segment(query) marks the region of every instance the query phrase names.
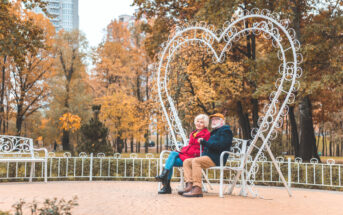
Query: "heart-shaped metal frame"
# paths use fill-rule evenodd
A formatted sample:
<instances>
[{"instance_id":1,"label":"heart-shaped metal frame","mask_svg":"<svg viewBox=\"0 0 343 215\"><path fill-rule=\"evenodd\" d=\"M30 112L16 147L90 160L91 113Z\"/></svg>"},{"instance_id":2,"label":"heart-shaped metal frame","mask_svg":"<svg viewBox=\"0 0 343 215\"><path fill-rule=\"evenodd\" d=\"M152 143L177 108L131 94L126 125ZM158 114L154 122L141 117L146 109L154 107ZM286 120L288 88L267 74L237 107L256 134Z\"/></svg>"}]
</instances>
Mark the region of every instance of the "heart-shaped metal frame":
<instances>
[{"instance_id":1,"label":"heart-shaped metal frame","mask_svg":"<svg viewBox=\"0 0 343 215\"><path fill-rule=\"evenodd\" d=\"M270 150L270 141L276 137L277 133L276 129L281 127L283 122L283 116L286 116L288 112L288 105L294 102L295 98L294 91L298 90L300 85L297 79L302 75L302 69L298 66L302 61L303 58L301 54L296 52L300 50L300 43L296 38L296 34L294 29L288 27L289 20L280 20L279 14L271 12L267 10L260 10L255 8L250 11L241 11L235 15L231 21L225 23L222 30L217 30L212 26L200 23L182 28L178 26L175 30L169 37L169 41L163 44L163 51L160 53L159 60L157 80L158 94L159 98L165 118L169 127L169 134L172 144L176 149L180 149L177 139L178 135L182 139L183 145L187 145L187 138L173 101L172 97L168 94L168 77L170 65L176 52L187 45L197 43L208 48L209 51L213 53L215 63L221 63L225 58L225 52L230 51L233 42L237 41L243 36L248 33L252 33L256 35L262 35L267 39L271 39L273 47L278 49L277 55L281 62L278 73L281 76L275 81L276 91L271 92L270 99L270 103L265 105L263 110L264 114L259 119L258 123L259 127L252 130L252 137L246 158L246 162L253 149L258 150L253 160L252 165L247 174L248 181L255 176L256 166L260 156L263 156L263 150L267 150L276 166L275 158ZM218 43L225 42L223 49L219 55L212 46L214 42ZM251 27L242 27L246 21L252 23ZM256 145L258 138L264 143L258 148ZM284 47L282 43L285 39L287 47ZM279 172L286 186L287 186L280 170ZM286 51L291 51L291 55L286 55ZM278 100L283 93L283 101ZM240 174L235 177L238 178Z\"/></svg>"}]
</instances>

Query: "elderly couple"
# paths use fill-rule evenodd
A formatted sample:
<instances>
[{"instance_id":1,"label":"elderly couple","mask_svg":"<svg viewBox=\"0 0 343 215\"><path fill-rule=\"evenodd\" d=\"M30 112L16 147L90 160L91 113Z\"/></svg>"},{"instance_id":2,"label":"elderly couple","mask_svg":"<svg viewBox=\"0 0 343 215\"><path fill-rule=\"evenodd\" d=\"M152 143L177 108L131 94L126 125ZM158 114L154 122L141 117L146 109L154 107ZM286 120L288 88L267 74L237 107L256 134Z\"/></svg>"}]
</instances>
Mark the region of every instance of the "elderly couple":
<instances>
[{"instance_id":1,"label":"elderly couple","mask_svg":"<svg viewBox=\"0 0 343 215\"><path fill-rule=\"evenodd\" d=\"M207 128L209 123L209 118L207 115L203 114L196 116L194 121L196 129L190 134L189 143L187 146L183 147L181 151L177 152L175 151L171 152L165 164L165 166L161 174L155 177L157 180L162 181L163 187L158 193L161 194L170 194L171 192L170 181L172 176L173 166L179 167L183 166L184 170L184 175L186 184L186 188L178 193L185 197L202 197L202 169L220 165L220 156L223 151L229 151L231 147L233 135L228 125L225 125L225 119L223 115L219 113L210 116L211 122L212 132L210 133ZM204 148L202 154L200 154L200 147ZM224 163L226 162L228 155L224 156Z\"/></svg>"}]
</instances>

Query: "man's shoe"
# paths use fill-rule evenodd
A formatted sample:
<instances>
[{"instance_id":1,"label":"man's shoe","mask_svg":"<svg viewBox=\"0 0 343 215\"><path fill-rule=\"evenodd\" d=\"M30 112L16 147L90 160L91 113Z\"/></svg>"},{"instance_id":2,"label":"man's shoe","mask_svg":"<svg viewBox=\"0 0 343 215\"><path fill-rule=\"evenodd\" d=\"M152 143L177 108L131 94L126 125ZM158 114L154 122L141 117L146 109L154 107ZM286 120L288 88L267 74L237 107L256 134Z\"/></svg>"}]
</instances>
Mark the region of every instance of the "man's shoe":
<instances>
[{"instance_id":1,"label":"man's shoe","mask_svg":"<svg viewBox=\"0 0 343 215\"><path fill-rule=\"evenodd\" d=\"M183 194L182 196L187 197L203 197L203 195L201 187L197 186L193 186L192 190L189 192Z\"/></svg>"},{"instance_id":2,"label":"man's shoe","mask_svg":"<svg viewBox=\"0 0 343 215\"><path fill-rule=\"evenodd\" d=\"M184 195L183 194L191 191L192 189L192 187L193 183L191 182L186 182L186 188L184 190L178 191L179 196L180 195Z\"/></svg>"},{"instance_id":3,"label":"man's shoe","mask_svg":"<svg viewBox=\"0 0 343 215\"><path fill-rule=\"evenodd\" d=\"M164 181L162 189L157 193L159 194L171 194L171 191L170 180L166 179L168 180Z\"/></svg>"},{"instance_id":4,"label":"man's shoe","mask_svg":"<svg viewBox=\"0 0 343 215\"><path fill-rule=\"evenodd\" d=\"M162 175L155 176L155 179L158 181L162 181L167 179L169 172L170 171L164 168L161 174Z\"/></svg>"}]
</instances>

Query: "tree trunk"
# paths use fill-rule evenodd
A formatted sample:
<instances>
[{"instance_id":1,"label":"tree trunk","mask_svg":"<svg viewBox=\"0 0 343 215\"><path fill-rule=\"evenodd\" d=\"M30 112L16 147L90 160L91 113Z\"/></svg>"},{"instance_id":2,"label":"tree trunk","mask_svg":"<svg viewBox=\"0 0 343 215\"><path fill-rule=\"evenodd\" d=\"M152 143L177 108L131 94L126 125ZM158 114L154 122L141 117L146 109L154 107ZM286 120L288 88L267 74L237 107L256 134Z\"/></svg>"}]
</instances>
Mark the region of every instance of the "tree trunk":
<instances>
[{"instance_id":1,"label":"tree trunk","mask_svg":"<svg viewBox=\"0 0 343 215\"><path fill-rule=\"evenodd\" d=\"M23 120L23 116L21 116L18 112L16 119L16 124L17 136L21 136L21 131Z\"/></svg>"},{"instance_id":2,"label":"tree trunk","mask_svg":"<svg viewBox=\"0 0 343 215\"><path fill-rule=\"evenodd\" d=\"M4 126L3 131L5 135L8 131L9 127L10 109L9 105L7 105L6 112L6 119L3 124L4 124Z\"/></svg>"},{"instance_id":3,"label":"tree trunk","mask_svg":"<svg viewBox=\"0 0 343 215\"><path fill-rule=\"evenodd\" d=\"M168 133L166 136L165 146L165 150L168 150L169 141L168 140Z\"/></svg>"},{"instance_id":4,"label":"tree trunk","mask_svg":"<svg viewBox=\"0 0 343 215\"><path fill-rule=\"evenodd\" d=\"M327 150L326 141L327 143L326 139L327 137L326 136L326 132L323 128L323 155L326 155L327 154Z\"/></svg>"},{"instance_id":5,"label":"tree trunk","mask_svg":"<svg viewBox=\"0 0 343 215\"><path fill-rule=\"evenodd\" d=\"M17 105L16 122L16 127L17 135L20 136L21 136L21 132L22 124L24 119L23 110L24 101L23 100L24 95L23 94L24 91L22 90L20 93L20 97Z\"/></svg>"},{"instance_id":6,"label":"tree trunk","mask_svg":"<svg viewBox=\"0 0 343 215\"><path fill-rule=\"evenodd\" d=\"M312 117L312 111L311 102L309 96L305 96L301 102L299 106L300 110L300 156L304 161L308 161L312 158L314 157L318 159L320 162L320 159L317 153L317 149L316 144L314 131Z\"/></svg>"},{"instance_id":7,"label":"tree trunk","mask_svg":"<svg viewBox=\"0 0 343 215\"><path fill-rule=\"evenodd\" d=\"M69 131L63 130L62 139L62 146L64 151L70 151L71 149L69 142L69 138L70 134Z\"/></svg>"},{"instance_id":8,"label":"tree trunk","mask_svg":"<svg viewBox=\"0 0 343 215\"><path fill-rule=\"evenodd\" d=\"M329 156L332 156L333 155L332 150L332 140L333 142L332 137L332 133L330 133L330 138L329 151Z\"/></svg>"},{"instance_id":9,"label":"tree trunk","mask_svg":"<svg viewBox=\"0 0 343 215\"><path fill-rule=\"evenodd\" d=\"M130 150L132 154L134 151L134 139L135 138L131 137L130 144Z\"/></svg>"},{"instance_id":10,"label":"tree trunk","mask_svg":"<svg viewBox=\"0 0 343 215\"><path fill-rule=\"evenodd\" d=\"M5 90L5 77L6 67L5 65L7 60L7 56L4 56L3 58L2 75L1 89L0 100L0 132L1 130L1 125L4 123L2 123L5 119L4 108L5 110L4 106Z\"/></svg>"},{"instance_id":11,"label":"tree trunk","mask_svg":"<svg viewBox=\"0 0 343 215\"><path fill-rule=\"evenodd\" d=\"M146 130L146 133L144 134L145 140L145 144L144 145L145 149L145 153L148 153L149 141L149 130Z\"/></svg>"},{"instance_id":12,"label":"tree trunk","mask_svg":"<svg viewBox=\"0 0 343 215\"><path fill-rule=\"evenodd\" d=\"M243 137L243 139L247 139L245 140L251 139L250 125L248 117L248 115L243 112L242 104L241 101L237 101L237 111L239 119L239 123L242 131Z\"/></svg>"},{"instance_id":13,"label":"tree trunk","mask_svg":"<svg viewBox=\"0 0 343 215\"><path fill-rule=\"evenodd\" d=\"M291 143L293 147L295 153L295 157L299 157L300 156L299 151L299 142L297 126L295 118L294 110L294 106L289 106L289 111L288 113L290 122L291 132Z\"/></svg>"},{"instance_id":14,"label":"tree trunk","mask_svg":"<svg viewBox=\"0 0 343 215\"><path fill-rule=\"evenodd\" d=\"M156 141L156 153L159 153L159 134L157 130Z\"/></svg>"},{"instance_id":15,"label":"tree trunk","mask_svg":"<svg viewBox=\"0 0 343 215\"><path fill-rule=\"evenodd\" d=\"M253 124L253 128L258 128L258 120L259 116L258 113L259 109L258 104L258 100L256 99L251 99L252 107L252 116Z\"/></svg>"},{"instance_id":16,"label":"tree trunk","mask_svg":"<svg viewBox=\"0 0 343 215\"><path fill-rule=\"evenodd\" d=\"M125 139L124 142L125 153L127 153L127 147L128 149L127 144L127 139Z\"/></svg>"},{"instance_id":17,"label":"tree trunk","mask_svg":"<svg viewBox=\"0 0 343 215\"><path fill-rule=\"evenodd\" d=\"M286 131L286 146L288 154L291 154L291 150L292 152L291 148L293 148L289 146L289 143L292 143L290 142L289 133L289 117L287 114L285 123ZM293 154L295 154L294 152Z\"/></svg>"},{"instance_id":18,"label":"tree trunk","mask_svg":"<svg viewBox=\"0 0 343 215\"><path fill-rule=\"evenodd\" d=\"M8 125L8 117L7 120L3 120L2 123L3 129L2 130L3 134L7 134L6 133L6 122L7 124ZM0 133L1 131L1 122L0 124ZM9 127L7 125L7 128Z\"/></svg>"},{"instance_id":19,"label":"tree trunk","mask_svg":"<svg viewBox=\"0 0 343 215\"><path fill-rule=\"evenodd\" d=\"M119 135L118 135L116 143L117 145L117 149L118 153L122 153L123 145L123 141Z\"/></svg>"}]
</instances>

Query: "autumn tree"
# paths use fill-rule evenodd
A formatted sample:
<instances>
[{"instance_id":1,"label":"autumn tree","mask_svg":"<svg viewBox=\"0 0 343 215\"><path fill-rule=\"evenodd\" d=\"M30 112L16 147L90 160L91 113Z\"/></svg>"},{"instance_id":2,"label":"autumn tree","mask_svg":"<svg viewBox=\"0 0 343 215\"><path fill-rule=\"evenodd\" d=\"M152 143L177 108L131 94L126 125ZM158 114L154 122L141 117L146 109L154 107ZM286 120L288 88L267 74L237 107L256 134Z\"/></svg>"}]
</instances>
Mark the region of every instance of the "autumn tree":
<instances>
[{"instance_id":1,"label":"autumn tree","mask_svg":"<svg viewBox=\"0 0 343 215\"><path fill-rule=\"evenodd\" d=\"M110 129L114 137L113 139L117 146L117 151L121 152L128 139L130 139L132 151L133 147L133 143L135 139L138 152L140 145L140 141L144 140L147 149L147 144L149 137L149 132L150 114L149 110L150 92L150 75L149 64L142 46L143 36L140 30L140 23L136 23L131 26L127 23L115 20L108 25L106 39L97 49L94 55L94 61L96 65L95 72L95 76L99 81L99 88L98 92L104 92L98 96L98 101L103 105L102 118L106 119L106 124Z\"/></svg>"},{"instance_id":2,"label":"autumn tree","mask_svg":"<svg viewBox=\"0 0 343 215\"><path fill-rule=\"evenodd\" d=\"M90 89L88 85L88 74L86 73L85 62L87 43L84 36L80 32L76 31L68 32L60 31L57 36L54 46L55 64L54 68L56 72L55 77L49 82L53 89L52 96L53 99L50 105L49 117L51 117L51 123L58 122L58 118L67 113L78 115L82 120L86 120L89 116L89 105L91 101L91 96ZM70 131L66 130L62 130L62 142L63 150L71 150L70 139Z\"/></svg>"},{"instance_id":3,"label":"autumn tree","mask_svg":"<svg viewBox=\"0 0 343 215\"><path fill-rule=\"evenodd\" d=\"M55 29L49 21L41 15L37 15L33 13L28 13L29 19L35 20L35 25L44 32L44 38L37 38L44 42L44 48L38 48L32 52L28 52L21 62L13 60L10 71L11 80L10 81L10 90L14 97L14 101L16 112L16 126L17 134L20 136L23 120L28 117L36 111L42 108L46 105L47 100L46 100L50 90L48 86L47 79L53 74L52 69L52 62L53 60L51 56L52 39L55 33Z\"/></svg>"},{"instance_id":4,"label":"autumn tree","mask_svg":"<svg viewBox=\"0 0 343 215\"><path fill-rule=\"evenodd\" d=\"M5 98L8 93L10 81L9 69L22 64L24 62L28 52L34 56L38 50L44 46L43 35L43 30L38 26L33 17L29 15L27 9L38 6L45 10L46 3L39 0L25 1L2 1L0 4L0 51L1 78L0 109L0 130L5 133L6 128L5 123L5 110L7 107L7 115L10 108L10 104L9 100Z\"/></svg>"}]
</instances>

